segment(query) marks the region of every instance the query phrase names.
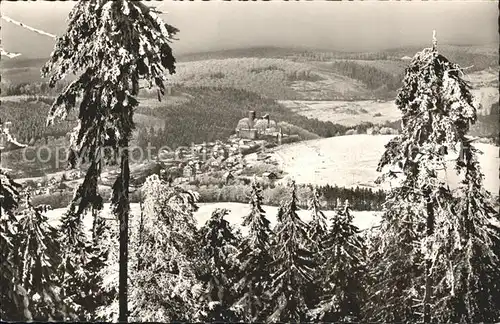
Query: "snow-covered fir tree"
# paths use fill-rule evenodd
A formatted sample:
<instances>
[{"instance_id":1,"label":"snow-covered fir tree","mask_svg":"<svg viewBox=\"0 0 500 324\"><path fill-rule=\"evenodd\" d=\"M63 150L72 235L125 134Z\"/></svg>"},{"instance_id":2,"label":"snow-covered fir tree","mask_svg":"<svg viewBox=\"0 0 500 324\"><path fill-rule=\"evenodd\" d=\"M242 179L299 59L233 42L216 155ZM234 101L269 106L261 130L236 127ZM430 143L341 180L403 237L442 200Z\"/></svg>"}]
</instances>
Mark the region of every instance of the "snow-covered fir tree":
<instances>
[{"instance_id":1,"label":"snow-covered fir tree","mask_svg":"<svg viewBox=\"0 0 500 324\"><path fill-rule=\"evenodd\" d=\"M415 306L419 291L423 285L423 278L422 257L419 250L418 241L421 235L423 225L419 219L423 216L418 214L418 210L412 210L408 207L414 200L408 197L397 197L399 190L393 190L387 195L386 209L380 226L372 236L367 263L368 276L367 281L368 298L363 308L364 320L372 322L413 322L420 321L420 315L417 314Z\"/></svg>"},{"instance_id":2,"label":"snow-covered fir tree","mask_svg":"<svg viewBox=\"0 0 500 324\"><path fill-rule=\"evenodd\" d=\"M312 196L308 202L308 207L311 214L311 219L308 225L309 248L313 254L313 257L315 264L320 265L325 263L325 253L323 243L326 233L328 232L327 219L321 208L320 194L317 188L312 188ZM314 277L313 282L306 286L307 295L306 302L309 308L315 307L319 301L321 288L324 284L320 271L314 271Z\"/></svg>"},{"instance_id":3,"label":"snow-covered fir tree","mask_svg":"<svg viewBox=\"0 0 500 324\"><path fill-rule=\"evenodd\" d=\"M484 188L482 182L483 177L477 158L478 150L473 147L470 142L464 142L462 148L462 155L457 163L464 177L464 181L454 194L452 208L454 217L440 220L436 227L435 241L439 242L436 260L434 266L437 271L437 276L434 302L431 309L436 322L498 322L500 318L500 221L498 210L494 210L490 194Z\"/></svg>"},{"instance_id":4,"label":"snow-covered fir tree","mask_svg":"<svg viewBox=\"0 0 500 324\"><path fill-rule=\"evenodd\" d=\"M117 322L119 315L118 290L119 272L119 241L118 243L119 230L116 224L116 219L104 219L99 228L100 233L99 238L95 245L97 251L102 258L103 263L102 267L98 270L97 275L101 282L101 300L96 310L95 314L98 321Z\"/></svg>"},{"instance_id":5,"label":"snow-covered fir tree","mask_svg":"<svg viewBox=\"0 0 500 324\"><path fill-rule=\"evenodd\" d=\"M0 294L0 320L33 320L33 315L29 309L29 297L26 290L22 286L20 281L19 270L18 253L16 235L19 225L19 223L14 213L18 206L20 185L15 182L4 169L0 168L0 257L2 261L0 263Z\"/></svg>"},{"instance_id":6,"label":"snow-covered fir tree","mask_svg":"<svg viewBox=\"0 0 500 324\"><path fill-rule=\"evenodd\" d=\"M500 228L494 225L499 213L492 208L482 182L482 176L476 156L477 152L466 135L470 127L476 120L476 111L469 85L463 80L461 68L438 53L436 41L432 47L416 54L407 69L396 103L403 115L403 129L401 134L388 143L379 165L379 170L386 170L383 178L387 179L399 172L396 187L388 194L386 210L382 221L379 260L374 266L373 273L380 285L372 290L371 308L372 320L391 321L413 321L421 318L426 322L491 322L499 320L499 285L493 283L498 281L500 271L499 261L500 251L492 249L499 244ZM451 188L445 176L450 166L462 177L458 188Z\"/></svg>"},{"instance_id":7,"label":"snow-covered fir tree","mask_svg":"<svg viewBox=\"0 0 500 324\"><path fill-rule=\"evenodd\" d=\"M359 321L361 317L361 308L365 294L364 293L364 286L366 249L358 228L352 224L353 217L351 213L348 201L342 206L337 206L337 210L331 220L331 226L324 238L323 244L324 262L318 270L321 277L320 303L311 313L313 319L329 322L346 322Z\"/></svg>"},{"instance_id":8,"label":"snow-covered fir tree","mask_svg":"<svg viewBox=\"0 0 500 324\"><path fill-rule=\"evenodd\" d=\"M309 239L307 235L308 227L306 223L301 220L297 213L297 198L295 181L290 183L291 190L289 199L282 205L280 219L275 229L276 240L273 246L272 283L269 293L269 298L272 302L269 308L267 322L299 322L307 320L308 309L305 298L306 294L306 287L313 282L313 278L314 265L312 252L308 248Z\"/></svg>"},{"instance_id":9,"label":"snow-covered fir tree","mask_svg":"<svg viewBox=\"0 0 500 324\"><path fill-rule=\"evenodd\" d=\"M93 230L93 236L92 243L89 250L87 262L85 265L84 270L88 281L81 285L86 288L88 293L81 297L81 304L84 311L84 317L89 321L96 321L101 319L97 314L98 309L103 306L107 305L109 301L115 294L102 289L103 285L103 278L101 274L102 269L107 265L109 250L108 246L109 242L102 242L105 240L111 240L110 234L110 225L116 224L110 224L110 220L105 220L102 216L100 212L94 211L98 214L94 215Z\"/></svg>"},{"instance_id":10,"label":"snow-covered fir tree","mask_svg":"<svg viewBox=\"0 0 500 324\"><path fill-rule=\"evenodd\" d=\"M226 209L216 209L212 214L211 218L207 222L200 230L200 254L199 258L202 265L201 275L200 278L204 284L204 288L202 300L204 304L202 320L211 322L216 321L231 322L238 321L233 306L235 302L235 294L234 287L239 275L238 270L239 266L237 258L239 251L238 249L239 241L228 221L223 218L230 212Z\"/></svg>"},{"instance_id":11,"label":"snow-covered fir tree","mask_svg":"<svg viewBox=\"0 0 500 324\"><path fill-rule=\"evenodd\" d=\"M72 205L61 218L61 224L59 234L60 252L61 260L58 270L61 278L62 286L62 296L67 304L72 306L79 320L92 320L92 315L98 305L95 304L95 296L99 294L100 288L98 283L100 279L96 274L95 264L100 256L94 252L98 252L88 237L82 221L83 215L75 213L76 203Z\"/></svg>"},{"instance_id":12,"label":"snow-covered fir tree","mask_svg":"<svg viewBox=\"0 0 500 324\"><path fill-rule=\"evenodd\" d=\"M20 281L17 243L16 236L19 226L18 220L15 216L15 212L19 204L21 185L15 182L6 170L1 167L1 155L6 146L12 139L7 123L0 119L0 261L0 320L33 320L33 315L29 309L30 298L27 292L23 287Z\"/></svg>"},{"instance_id":13,"label":"snow-covered fir tree","mask_svg":"<svg viewBox=\"0 0 500 324\"><path fill-rule=\"evenodd\" d=\"M135 255L140 256L140 263L134 271L129 274L131 285L130 289L131 317L138 321L149 321L170 322L174 321L191 322L198 321L199 305L199 299L201 291L201 284L196 276L194 252L192 248L196 243L196 230L193 212L197 210L196 202L198 198L198 194L175 187L170 187L167 182L160 180L156 174L148 178L142 188L144 196L144 211L141 232L134 231L131 242L131 251ZM132 223L137 225L140 221Z\"/></svg>"},{"instance_id":14,"label":"snow-covered fir tree","mask_svg":"<svg viewBox=\"0 0 500 324\"><path fill-rule=\"evenodd\" d=\"M72 311L67 307L68 303L61 298L61 289L59 279L57 275L57 268L61 261L60 256L60 249L57 230L48 224L47 217L43 215L49 208L46 204L35 207L31 203L29 194L27 194L24 208L15 215L20 221L16 232L15 245L17 249L17 255L15 259L19 267L16 274L19 278L21 284L27 293L29 300L29 310L34 320L39 321L65 320L72 319Z\"/></svg>"},{"instance_id":15,"label":"snow-covered fir tree","mask_svg":"<svg viewBox=\"0 0 500 324\"><path fill-rule=\"evenodd\" d=\"M51 78L49 84L52 87L68 73L76 74L76 78L57 98L51 108L48 120L49 124L58 118L64 119L79 101L79 122L73 133L70 150L70 160L73 167L83 160L89 164L84 180L75 194L73 202L78 204L78 208L69 209L75 220L90 207L99 208L101 198L97 190L97 180L108 157L102 151L103 147L113 148L120 165L120 172L113 186L112 200L114 213L120 221L120 319L125 321L128 313L127 305L128 231L129 201L128 195L130 178L128 146L134 125L133 112L138 103L136 98L139 92L140 86L155 87L158 92L158 99L165 91L164 81L167 70L171 74L175 72L175 59L169 44L178 30L162 21L154 10L142 2L127 0L112 1L108 0L78 1L69 15L67 31L58 39L50 59L42 70L42 76Z\"/></svg>"},{"instance_id":16,"label":"snow-covered fir tree","mask_svg":"<svg viewBox=\"0 0 500 324\"><path fill-rule=\"evenodd\" d=\"M309 223L309 236L311 240L314 245L313 250L317 251L321 250L321 244L323 240L324 236L327 232L327 219L325 215L321 209L320 196L317 188L314 188L312 192L312 196L308 204L309 208L311 212L311 220Z\"/></svg>"},{"instance_id":17,"label":"snow-covered fir tree","mask_svg":"<svg viewBox=\"0 0 500 324\"><path fill-rule=\"evenodd\" d=\"M252 322L265 320L263 312L266 305L269 301L265 300L265 292L269 289L270 283L270 274L269 267L272 260L270 252L271 238L272 234L269 222L262 207L262 188L255 180L252 184L252 189L250 201L251 212L244 217L242 225L249 227L248 236L245 238L240 246L240 254L237 256L241 263L241 271L242 277L237 285L237 292L240 297L235 305L243 309L243 318L245 322Z\"/></svg>"}]
</instances>

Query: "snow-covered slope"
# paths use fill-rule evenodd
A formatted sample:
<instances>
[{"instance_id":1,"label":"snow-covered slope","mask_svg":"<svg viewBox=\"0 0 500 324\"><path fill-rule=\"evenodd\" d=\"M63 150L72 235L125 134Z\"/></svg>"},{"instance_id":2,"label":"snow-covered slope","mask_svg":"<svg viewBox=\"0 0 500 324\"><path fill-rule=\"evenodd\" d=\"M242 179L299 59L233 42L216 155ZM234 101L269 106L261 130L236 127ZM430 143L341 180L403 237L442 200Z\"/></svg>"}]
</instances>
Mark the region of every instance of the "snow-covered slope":
<instances>
[{"instance_id":1,"label":"snow-covered slope","mask_svg":"<svg viewBox=\"0 0 500 324\"><path fill-rule=\"evenodd\" d=\"M282 169L289 175L282 180L287 182L287 178L292 178L298 183L310 183L320 185L326 184L350 187L357 186L375 187L375 181L380 174L376 170L379 161L385 149L385 145L394 135L364 135L341 136L323 139L299 142L281 146L273 154L280 164ZM475 146L484 153L478 157L485 177L484 181L486 189L493 193L498 195L499 183L499 148L493 145L480 143L476 143ZM451 165L454 156L449 156L450 166L448 171L443 176L452 188L459 183L459 179Z\"/></svg>"}]
</instances>

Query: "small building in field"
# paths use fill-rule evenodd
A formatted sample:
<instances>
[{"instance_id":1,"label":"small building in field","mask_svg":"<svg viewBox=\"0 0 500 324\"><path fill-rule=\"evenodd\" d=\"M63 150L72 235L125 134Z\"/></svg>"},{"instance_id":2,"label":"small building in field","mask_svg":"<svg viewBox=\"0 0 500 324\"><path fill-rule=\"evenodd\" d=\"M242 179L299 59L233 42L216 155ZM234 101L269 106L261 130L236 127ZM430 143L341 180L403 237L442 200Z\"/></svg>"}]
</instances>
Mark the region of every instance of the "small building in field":
<instances>
[{"instance_id":1,"label":"small building in field","mask_svg":"<svg viewBox=\"0 0 500 324\"><path fill-rule=\"evenodd\" d=\"M278 179L278 175L276 173L272 172L264 172L262 175L263 178L269 180L276 180Z\"/></svg>"}]
</instances>

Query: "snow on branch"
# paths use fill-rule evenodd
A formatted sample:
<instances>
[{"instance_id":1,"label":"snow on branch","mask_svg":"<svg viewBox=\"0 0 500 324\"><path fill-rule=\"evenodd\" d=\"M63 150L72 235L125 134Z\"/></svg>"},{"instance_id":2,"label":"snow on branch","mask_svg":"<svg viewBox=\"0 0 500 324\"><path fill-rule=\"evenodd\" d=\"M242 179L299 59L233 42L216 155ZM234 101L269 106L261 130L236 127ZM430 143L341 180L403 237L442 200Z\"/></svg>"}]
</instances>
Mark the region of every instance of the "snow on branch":
<instances>
[{"instance_id":1,"label":"snow on branch","mask_svg":"<svg viewBox=\"0 0 500 324\"><path fill-rule=\"evenodd\" d=\"M8 22L12 23L19 26L35 32L39 34L44 35L55 39L58 37L55 35L36 28L32 27L29 26L23 23L17 21L11 18L4 15L2 15L1 18Z\"/></svg>"},{"instance_id":2,"label":"snow on branch","mask_svg":"<svg viewBox=\"0 0 500 324\"><path fill-rule=\"evenodd\" d=\"M14 58L19 56L23 54L19 53L17 53L9 52L5 51L3 48L0 48L0 54L3 56L7 56L9 58Z\"/></svg>"}]
</instances>

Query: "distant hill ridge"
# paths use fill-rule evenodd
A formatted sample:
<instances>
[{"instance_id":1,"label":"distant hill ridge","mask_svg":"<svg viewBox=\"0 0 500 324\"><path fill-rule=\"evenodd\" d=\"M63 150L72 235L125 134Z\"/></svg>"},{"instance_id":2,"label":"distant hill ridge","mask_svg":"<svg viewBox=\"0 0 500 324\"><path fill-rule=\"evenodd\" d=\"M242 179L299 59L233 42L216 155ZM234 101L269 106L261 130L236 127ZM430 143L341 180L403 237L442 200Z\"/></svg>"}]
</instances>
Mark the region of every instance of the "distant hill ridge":
<instances>
[{"instance_id":1,"label":"distant hill ridge","mask_svg":"<svg viewBox=\"0 0 500 324\"><path fill-rule=\"evenodd\" d=\"M173 84L189 87L229 87L251 91L270 99L285 100L393 100L401 84L403 73L409 62L401 59L406 56L411 57L422 48L412 47L399 48L373 52L344 52L318 49L270 47L254 47L197 53L178 54L178 71L171 79ZM492 88L497 86L495 73L498 69L498 56L491 46L439 45L440 51L451 60L467 68L466 74L479 73L474 78L485 81L474 84L474 89L479 91L487 109L497 101L497 96L490 96L486 88ZM29 59L20 57L0 62L2 71L2 95L43 94L34 84L47 80L40 78L40 70L47 59Z\"/></svg>"},{"instance_id":2,"label":"distant hill ridge","mask_svg":"<svg viewBox=\"0 0 500 324\"><path fill-rule=\"evenodd\" d=\"M366 54L375 54L386 53L401 57L406 55L412 57L415 53L430 45L424 44L421 46L413 46L392 48L376 51L344 51L328 49L314 48L260 46L200 52L180 53L176 55L179 62L183 62L212 59L247 57L279 57L302 53L329 53L338 55L340 57L349 55ZM468 53L481 54L489 56L498 57L498 47L496 44L478 45L464 45L440 44L439 48L443 53L451 51L460 51ZM40 67L47 62L49 58L25 58L21 56L13 59L4 58L0 62L0 68L32 67Z\"/></svg>"}]
</instances>

